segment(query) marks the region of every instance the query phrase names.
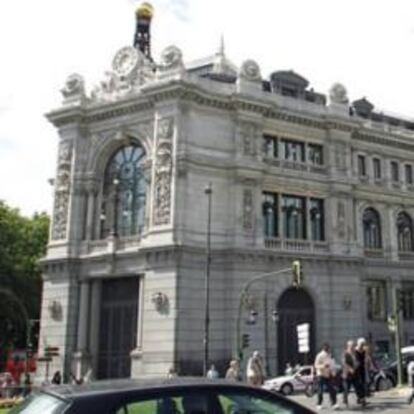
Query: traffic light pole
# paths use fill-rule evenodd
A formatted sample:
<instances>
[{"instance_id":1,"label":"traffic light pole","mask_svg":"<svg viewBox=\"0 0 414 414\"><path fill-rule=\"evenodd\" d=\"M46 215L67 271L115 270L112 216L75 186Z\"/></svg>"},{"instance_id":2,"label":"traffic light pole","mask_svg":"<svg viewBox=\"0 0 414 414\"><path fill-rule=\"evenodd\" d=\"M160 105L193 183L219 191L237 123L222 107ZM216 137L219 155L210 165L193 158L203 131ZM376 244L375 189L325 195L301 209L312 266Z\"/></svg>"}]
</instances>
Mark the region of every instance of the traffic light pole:
<instances>
[{"instance_id":1,"label":"traffic light pole","mask_svg":"<svg viewBox=\"0 0 414 414\"><path fill-rule=\"evenodd\" d=\"M396 287L393 287L392 291L393 299L393 312L395 316L396 329L394 334L395 336L395 343L397 362L397 378L398 386L402 385L402 367L401 344L401 310L399 305L398 296L398 291Z\"/></svg>"},{"instance_id":2,"label":"traffic light pole","mask_svg":"<svg viewBox=\"0 0 414 414\"><path fill-rule=\"evenodd\" d=\"M241 319L243 307L243 302L251 285L256 282L270 278L277 275L289 272L290 274L292 271L292 267L281 269L277 271L266 273L256 275L251 279L245 283L241 291L239 298L238 310L236 322L236 338L237 356L241 364L243 357L243 348L241 342Z\"/></svg>"}]
</instances>

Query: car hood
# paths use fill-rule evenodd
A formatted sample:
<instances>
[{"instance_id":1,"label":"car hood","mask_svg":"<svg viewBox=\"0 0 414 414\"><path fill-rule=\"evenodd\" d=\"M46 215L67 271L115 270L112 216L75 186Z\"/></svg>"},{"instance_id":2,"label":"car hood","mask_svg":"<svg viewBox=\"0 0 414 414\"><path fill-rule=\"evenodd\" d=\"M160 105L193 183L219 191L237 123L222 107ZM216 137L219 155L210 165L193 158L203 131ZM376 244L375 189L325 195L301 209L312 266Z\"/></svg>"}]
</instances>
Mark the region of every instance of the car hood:
<instances>
[{"instance_id":1,"label":"car hood","mask_svg":"<svg viewBox=\"0 0 414 414\"><path fill-rule=\"evenodd\" d=\"M285 375L287 376L274 377L276 378L269 379L266 381L264 382L267 383L279 383L288 381L292 381L294 378L294 376L290 375Z\"/></svg>"}]
</instances>

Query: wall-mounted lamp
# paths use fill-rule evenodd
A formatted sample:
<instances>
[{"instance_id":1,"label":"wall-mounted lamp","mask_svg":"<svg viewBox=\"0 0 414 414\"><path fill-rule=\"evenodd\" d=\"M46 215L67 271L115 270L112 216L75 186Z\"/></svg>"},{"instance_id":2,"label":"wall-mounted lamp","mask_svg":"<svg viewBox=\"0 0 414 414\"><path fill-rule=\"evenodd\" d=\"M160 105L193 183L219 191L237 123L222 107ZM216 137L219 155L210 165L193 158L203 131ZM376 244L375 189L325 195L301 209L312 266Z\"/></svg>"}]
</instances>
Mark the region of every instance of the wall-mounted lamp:
<instances>
[{"instance_id":1,"label":"wall-mounted lamp","mask_svg":"<svg viewBox=\"0 0 414 414\"><path fill-rule=\"evenodd\" d=\"M152 299L151 299L154 304L157 311L159 312L164 311L168 304L168 299L167 295L161 292L157 292L152 295Z\"/></svg>"}]
</instances>

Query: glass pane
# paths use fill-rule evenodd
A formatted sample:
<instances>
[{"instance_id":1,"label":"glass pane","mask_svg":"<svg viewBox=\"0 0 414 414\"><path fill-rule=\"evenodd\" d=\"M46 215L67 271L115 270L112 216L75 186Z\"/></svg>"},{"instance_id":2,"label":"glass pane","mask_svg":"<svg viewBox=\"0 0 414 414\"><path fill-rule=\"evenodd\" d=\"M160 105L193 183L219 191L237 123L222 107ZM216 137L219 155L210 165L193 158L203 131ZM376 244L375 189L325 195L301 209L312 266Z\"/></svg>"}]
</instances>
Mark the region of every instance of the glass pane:
<instances>
[{"instance_id":1,"label":"glass pane","mask_svg":"<svg viewBox=\"0 0 414 414\"><path fill-rule=\"evenodd\" d=\"M286 402L261 398L254 395L244 394L223 393L222 395L219 395L219 401L224 414L244 414L248 413L263 414L274 414L279 413L288 414L295 413L295 408L290 408Z\"/></svg>"},{"instance_id":2,"label":"glass pane","mask_svg":"<svg viewBox=\"0 0 414 414\"><path fill-rule=\"evenodd\" d=\"M56 414L63 413L68 404L61 400L50 395L46 394L33 394L28 397L19 405L12 409L9 413L10 414L24 413L25 414Z\"/></svg>"}]
</instances>

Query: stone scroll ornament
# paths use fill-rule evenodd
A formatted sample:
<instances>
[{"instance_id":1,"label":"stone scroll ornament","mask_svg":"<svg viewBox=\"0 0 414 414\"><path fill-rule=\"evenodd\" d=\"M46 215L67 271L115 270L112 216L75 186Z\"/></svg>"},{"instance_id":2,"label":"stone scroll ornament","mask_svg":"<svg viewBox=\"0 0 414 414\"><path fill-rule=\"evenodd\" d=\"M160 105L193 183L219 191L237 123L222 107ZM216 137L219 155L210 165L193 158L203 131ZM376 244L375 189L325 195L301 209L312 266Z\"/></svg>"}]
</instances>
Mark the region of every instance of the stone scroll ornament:
<instances>
[{"instance_id":1,"label":"stone scroll ornament","mask_svg":"<svg viewBox=\"0 0 414 414\"><path fill-rule=\"evenodd\" d=\"M162 225L169 224L171 212L171 192L172 170L172 146L173 124L173 118L164 118L158 122L157 133L157 142L155 166L154 189L154 200L153 219L154 225Z\"/></svg>"},{"instance_id":2,"label":"stone scroll ornament","mask_svg":"<svg viewBox=\"0 0 414 414\"><path fill-rule=\"evenodd\" d=\"M55 193L53 219L52 240L58 240L65 239L67 234L68 211L69 205L70 183L71 170L72 150L73 152L72 142L66 142L61 142L59 149L57 175L55 182Z\"/></svg>"}]
</instances>

